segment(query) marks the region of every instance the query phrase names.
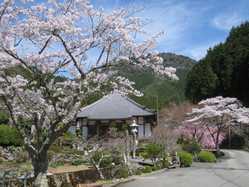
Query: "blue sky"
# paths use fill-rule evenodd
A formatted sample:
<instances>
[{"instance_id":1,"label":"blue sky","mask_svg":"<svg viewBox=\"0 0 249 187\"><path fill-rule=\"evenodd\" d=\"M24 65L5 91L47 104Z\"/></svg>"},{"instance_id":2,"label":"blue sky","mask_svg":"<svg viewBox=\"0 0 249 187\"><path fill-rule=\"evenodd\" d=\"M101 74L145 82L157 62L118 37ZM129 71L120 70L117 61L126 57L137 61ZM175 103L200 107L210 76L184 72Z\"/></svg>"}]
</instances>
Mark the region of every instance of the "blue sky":
<instances>
[{"instance_id":1,"label":"blue sky","mask_svg":"<svg viewBox=\"0 0 249 187\"><path fill-rule=\"evenodd\" d=\"M207 49L218 43L223 42L227 37L232 26L238 25L242 22L249 20L249 0L91 0L95 7L100 7L109 10L122 7L127 8L142 7L143 11L138 13L137 16L150 20L150 24L145 28L148 33L157 33L164 30L164 35L158 40L158 44L156 50L162 52L172 52L189 56L197 60L205 56Z\"/></svg>"}]
</instances>

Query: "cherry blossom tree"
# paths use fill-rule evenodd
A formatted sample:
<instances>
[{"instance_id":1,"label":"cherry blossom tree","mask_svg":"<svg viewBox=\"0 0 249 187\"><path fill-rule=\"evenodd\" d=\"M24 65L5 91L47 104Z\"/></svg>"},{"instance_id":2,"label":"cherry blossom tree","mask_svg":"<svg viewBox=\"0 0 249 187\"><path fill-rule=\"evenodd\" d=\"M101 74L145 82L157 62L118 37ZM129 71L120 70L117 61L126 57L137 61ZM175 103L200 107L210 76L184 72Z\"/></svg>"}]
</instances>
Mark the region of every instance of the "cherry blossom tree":
<instances>
[{"instance_id":1,"label":"cherry blossom tree","mask_svg":"<svg viewBox=\"0 0 249 187\"><path fill-rule=\"evenodd\" d=\"M156 73L165 75L173 79L177 79L174 68L163 66L162 59L152 52L158 35L154 36L141 42L141 38L147 38L146 34L143 30L143 21L133 15L133 12L123 9L108 12L94 8L88 0L73 0L40 2L29 0L16 1L12 0L6 0L1 3L0 12L0 97L9 112L12 123L24 137L24 145L30 156L34 170L34 174L36 181L36 186L40 186L41 178L45 178L48 166L47 152L51 144L71 126L75 124L76 115L79 110L81 101L89 95L97 91L102 91L103 86L107 86L113 89L118 89L125 93L142 94L133 88L133 83L123 77L117 76L117 72L112 71L112 67L119 65L119 61L142 67L150 67ZM10 73L9 68L20 68L22 73ZM135 37L141 35L140 40Z\"/></svg>"},{"instance_id":2,"label":"cherry blossom tree","mask_svg":"<svg viewBox=\"0 0 249 187\"><path fill-rule=\"evenodd\" d=\"M215 141L212 137L216 137L216 129L211 127L209 127L209 131L206 127L199 124L185 123L184 124L180 126L177 130L178 135L181 135L179 136L184 138L184 139L192 141L193 140L199 144L200 144L202 148L209 149L215 149L216 145L215 146ZM219 135L218 144L220 145L224 139L225 138L225 134L223 132Z\"/></svg>"},{"instance_id":3,"label":"cherry blossom tree","mask_svg":"<svg viewBox=\"0 0 249 187\"><path fill-rule=\"evenodd\" d=\"M249 109L243 106L239 100L235 98L224 97L218 96L219 97L210 98L202 101L198 103L199 107L197 108L193 108L191 113L188 114L188 118L184 123L183 129L188 132L185 134L192 134L196 139L200 141L205 141L202 143L213 146L219 152L219 145L224 137L224 133L231 128L235 128L238 127L238 124L249 124Z\"/></svg>"}]
</instances>

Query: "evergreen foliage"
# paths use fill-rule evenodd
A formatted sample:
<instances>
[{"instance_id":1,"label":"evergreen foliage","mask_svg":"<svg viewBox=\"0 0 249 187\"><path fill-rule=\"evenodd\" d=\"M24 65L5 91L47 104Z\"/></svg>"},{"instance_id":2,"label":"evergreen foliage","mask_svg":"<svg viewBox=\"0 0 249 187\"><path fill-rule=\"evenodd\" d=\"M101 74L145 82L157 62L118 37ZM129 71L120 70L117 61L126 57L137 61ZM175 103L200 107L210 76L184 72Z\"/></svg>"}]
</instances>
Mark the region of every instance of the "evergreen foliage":
<instances>
[{"instance_id":1,"label":"evergreen foliage","mask_svg":"<svg viewBox=\"0 0 249 187\"><path fill-rule=\"evenodd\" d=\"M249 22L246 22L231 30L229 35L225 42L217 45L213 48L208 50L206 57L193 67L189 73L187 77L187 81L186 94L192 101L196 102L209 97L219 95L227 97L235 97L242 101L244 104L249 105L249 86L248 82L249 78Z\"/></svg>"}]
</instances>

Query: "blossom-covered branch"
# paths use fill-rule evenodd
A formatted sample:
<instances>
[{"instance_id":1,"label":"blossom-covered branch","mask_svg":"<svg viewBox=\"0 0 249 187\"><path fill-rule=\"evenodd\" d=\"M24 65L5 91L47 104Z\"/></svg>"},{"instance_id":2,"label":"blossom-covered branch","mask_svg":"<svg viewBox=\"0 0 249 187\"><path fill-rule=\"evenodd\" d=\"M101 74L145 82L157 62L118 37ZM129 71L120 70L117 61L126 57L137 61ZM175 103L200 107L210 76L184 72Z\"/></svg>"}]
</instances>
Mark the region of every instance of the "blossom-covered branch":
<instances>
[{"instance_id":1,"label":"blossom-covered branch","mask_svg":"<svg viewBox=\"0 0 249 187\"><path fill-rule=\"evenodd\" d=\"M224 138L224 133L230 128L237 128L237 124L249 125L249 109L244 107L238 99L234 98L224 97L219 96L217 97L211 98L198 102L199 108L193 108L191 113L188 114L188 119L183 122L183 126L181 126L179 130L188 137L192 135L194 139L201 143L206 147L211 147L219 149L219 145Z\"/></svg>"},{"instance_id":2,"label":"blossom-covered branch","mask_svg":"<svg viewBox=\"0 0 249 187\"><path fill-rule=\"evenodd\" d=\"M125 59L125 62L133 65L151 67L156 73L165 75L172 79L177 79L174 68L164 67L160 58L152 52L156 42L157 35L142 42L136 39L137 35L144 35L142 19L131 16L130 11L124 9L108 12L94 8L88 0L77 0L65 1L53 0L45 3L27 0L23 1L5 0L0 6L0 97L10 114L13 124L20 132L24 139L25 146L28 151L32 161L35 176L46 173L48 165L47 156L47 151L54 140L75 123L76 115L80 108L82 99L97 91L103 91L103 87L108 87L112 89L118 89L125 93L134 93L139 96L142 94L133 87L134 83L125 78L118 75L117 71L109 68L118 65L119 61Z\"/></svg>"}]
</instances>

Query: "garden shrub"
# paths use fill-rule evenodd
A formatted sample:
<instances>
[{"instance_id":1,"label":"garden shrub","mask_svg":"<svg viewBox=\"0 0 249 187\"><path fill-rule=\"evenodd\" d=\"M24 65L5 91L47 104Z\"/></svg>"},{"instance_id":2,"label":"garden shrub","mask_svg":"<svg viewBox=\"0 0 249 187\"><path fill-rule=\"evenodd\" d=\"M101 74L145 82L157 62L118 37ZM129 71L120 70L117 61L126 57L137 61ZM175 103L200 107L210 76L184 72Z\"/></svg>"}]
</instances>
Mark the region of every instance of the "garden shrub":
<instances>
[{"instance_id":1,"label":"garden shrub","mask_svg":"<svg viewBox=\"0 0 249 187\"><path fill-rule=\"evenodd\" d=\"M58 161L50 163L50 167L57 168L55 167L63 166L65 163L62 161Z\"/></svg>"},{"instance_id":2,"label":"garden shrub","mask_svg":"<svg viewBox=\"0 0 249 187\"><path fill-rule=\"evenodd\" d=\"M143 168L137 168L134 172L135 175L141 175L143 172Z\"/></svg>"},{"instance_id":3,"label":"garden shrub","mask_svg":"<svg viewBox=\"0 0 249 187\"><path fill-rule=\"evenodd\" d=\"M154 164L156 160L161 157L163 152L163 148L160 144L150 143L146 145L145 144L144 153L141 155L146 159L151 159Z\"/></svg>"},{"instance_id":4,"label":"garden shrub","mask_svg":"<svg viewBox=\"0 0 249 187\"><path fill-rule=\"evenodd\" d=\"M190 167L192 164L193 160L193 156L189 153L185 151L183 151L179 153L180 163L181 163L181 167Z\"/></svg>"},{"instance_id":5,"label":"garden shrub","mask_svg":"<svg viewBox=\"0 0 249 187\"><path fill-rule=\"evenodd\" d=\"M145 166L142 170L143 173L148 173L152 172L152 167L150 166Z\"/></svg>"},{"instance_id":6,"label":"garden shrub","mask_svg":"<svg viewBox=\"0 0 249 187\"><path fill-rule=\"evenodd\" d=\"M201 150L201 146L195 141L191 141L186 143L185 142L182 146L182 149L185 151L190 153L194 155L198 154Z\"/></svg>"},{"instance_id":7,"label":"garden shrub","mask_svg":"<svg viewBox=\"0 0 249 187\"><path fill-rule=\"evenodd\" d=\"M100 164L100 168L105 168L112 167L113 162L113 158L110 152L108 151L101 151L103 150L94 152L93 156L92 154L91 160L92 160L97 163L101 160Z\"/></svg>"},{"instance_id":8,"label":"garden shrub","mask_svg":"<svg viewBox=\"0 0 249 187\"><path fill-rule=\"evenodd\" d=\"M118 169L115 175L116 178L125 178L129 177L129 168L127 167L122 167Z\"/></svg>"},{"instance_id":9,"label":"garden shrub","mask_svg":"<svg viewBox=\"0 0 249 187\"><path fill-rule=\"evenodd\" d=\"M100 164L100 166L101 168L110 167L112 166L113 160L111 156L110 156L103 158L103 159Z\"/></svg>"},{"instance_id":10,"label":"garden shrub","mask_svg":"<svg viewBox=\"0 0 249 187\"><path fill-rule=\"evenodd\" d=\"M157 164L153 166L152 167L152 171L160 170L161 168L162 167L158 164Z\"/></svg>"},{"instance_id":11,"label":"garden shrub","mask_svg":"<svg viewBox=\"0 0 249 187\"><path fill-rule=\"evenodd\" d=\"M23 140L21 136L17 130L16 128L15 130L15 128L8 125L0 125L0 145L3 146L21 146L23 144Z\"/></svg>"},{"instance_id":12,"label":"garden shrub","mask_svg":"<svg viewBox=\"0 0 249 187\"><path fill-rule=\"evenodd\" d=\"M198 155L198 160L201 162L216 162L216 158L214 154L212 152L206 151L201 151Z\"/></svg>"},{"instance_id":13,"label":"garden shrub","mask_svg":"<svg viewBox=\"0 0 249 187\"><path fill-rule=\"evenodd\" d=\"M76 166L84 164L88 163L87 162L86 160L78 159L76 160L74 160L70 163L75 166Z\"/></svg>"}]
</instances>

